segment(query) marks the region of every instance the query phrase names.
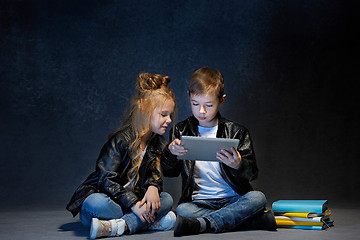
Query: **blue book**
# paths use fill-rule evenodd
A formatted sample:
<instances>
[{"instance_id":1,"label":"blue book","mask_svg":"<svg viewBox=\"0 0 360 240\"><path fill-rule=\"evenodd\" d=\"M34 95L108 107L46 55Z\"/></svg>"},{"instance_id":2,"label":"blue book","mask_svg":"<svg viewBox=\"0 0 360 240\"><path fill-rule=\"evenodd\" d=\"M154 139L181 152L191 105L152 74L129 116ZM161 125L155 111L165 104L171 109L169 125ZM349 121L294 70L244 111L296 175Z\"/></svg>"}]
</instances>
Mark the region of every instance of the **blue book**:
<instances>
[{"instance_id":1,"label":"blue book","mask_svg":"<svg viewBox=\"0 0 360 240\"><path fill-rule=\"evenodd\" d=\"M301 226L295 225L297 226L277 226L283 228L297 229L312 230L321 230L324 228L321 226Z\"/></svg>"},{"instance_id":2,"label":"blue book","mask_svg":"<svg viewBox=\"0 0 360 240\"><path fill-rule=\"evenodd\" d=\"M279 201L275 201L272 205L272 211L276 213L293 212L309 212L313 213L322 214L327 208L327 200L277 200Z\"/></svg>"}]
</instances>

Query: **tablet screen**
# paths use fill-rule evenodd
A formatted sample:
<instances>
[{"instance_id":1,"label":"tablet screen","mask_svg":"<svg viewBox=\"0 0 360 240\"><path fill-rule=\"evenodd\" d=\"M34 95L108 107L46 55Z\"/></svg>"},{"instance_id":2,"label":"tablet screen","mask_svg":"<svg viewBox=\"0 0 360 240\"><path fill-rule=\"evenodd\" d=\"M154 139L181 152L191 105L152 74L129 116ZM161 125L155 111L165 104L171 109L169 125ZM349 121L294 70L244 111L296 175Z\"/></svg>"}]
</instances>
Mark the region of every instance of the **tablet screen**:
<instances>
[{"instance_id":1,"label":"tablet screen","mask_svg":"<svg viewBox=\"0 0 360 240\"><path fill-rule=\"evenodd\" d=\"M181 139L183 146L188 149L187 154L182 156L178 156L178 159L188 160L209 161L220 161L216 157L216 153L223 149L231 151L229 150L233 146L236 150L239 143L239 139L215 138L198 137L190 136L182 136Z\"/></svg>"}]
</instances>

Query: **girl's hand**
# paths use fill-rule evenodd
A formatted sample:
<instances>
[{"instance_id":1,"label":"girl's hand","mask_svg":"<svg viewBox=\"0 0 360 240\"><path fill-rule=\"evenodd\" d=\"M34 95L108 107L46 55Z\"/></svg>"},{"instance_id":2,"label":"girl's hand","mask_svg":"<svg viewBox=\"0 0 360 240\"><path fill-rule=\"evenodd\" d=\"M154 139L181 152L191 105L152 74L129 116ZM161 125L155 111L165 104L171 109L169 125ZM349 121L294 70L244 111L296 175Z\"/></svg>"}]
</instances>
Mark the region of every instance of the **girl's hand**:
<instances>
[{"instance_id":1,"label":"girl's hand","mask_svg":"<svg viewBox=\"0 0 360 240\"><path fill-rule=\"evenodd\" d=\"M161 205L158 190L159 189L154 186L149 186L143 198L140 202L140 204L146 204L146 212L148 215L151 222L154 222L155 220L155 212L156 214L159 210Z\"/></svg>"},{"instance_id":2,"label":"girl's hand","mask_svg":"<svg viewBox=\"0 0 360 240\"><path fill-rule=\"evenodd\" d=\"M173 155L181 156L186 154L187 153L187 149L183 146L181 145L181 141L180 139L176 139L170 143L168 147L170 151Z\"/></svg>"},{"instance_id":3,"label":"girl's hand","mask_svg":"<svg viewBox=\"0 0 360 240\"><path fill-rule=\"evenodd\" d=\"M147 211L147 204L145 203L142 204L141 201L139 201L134 205L131 207L132 211L142 220L140 221L151 223L153 222L150 217Z\"/></svg>"},{"instance_id":4,"label":"girl's hand","mask_svg":"<svg viewBox=\"0 0 360 240\"><path fill-rule=\"evenodd\" d=\"M217 156L215 157L228 166L234 169L238 169L240 166L241 160L241 156L239 152L233 147L229 150L231 150L231 152L227 151L228 150L223 149L219 152L217 152Z\"/></svg>"}]
</instances>

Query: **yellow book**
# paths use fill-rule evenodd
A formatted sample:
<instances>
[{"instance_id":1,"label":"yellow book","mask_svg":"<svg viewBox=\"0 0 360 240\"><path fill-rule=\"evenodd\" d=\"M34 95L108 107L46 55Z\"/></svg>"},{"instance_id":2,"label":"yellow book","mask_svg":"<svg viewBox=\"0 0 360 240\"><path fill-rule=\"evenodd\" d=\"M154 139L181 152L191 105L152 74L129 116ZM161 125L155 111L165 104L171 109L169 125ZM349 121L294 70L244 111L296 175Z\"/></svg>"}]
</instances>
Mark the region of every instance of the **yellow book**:
<instances>
[{"instance_id":1,"label":"yellow book","mask_svg":"<svg viewBox=\"0 0 360 240\"><path fill-rule=\"evenodd\" d=\"M323 221L295 221L287 217L277 216L275 218L277 226L323 226Z\"/></svg>"},{"instance_id":2,"label":"yellow book","mask_svg":"<svg viewBox=\"0 0 360 240\"><path fill-rule=\"evenodd\" d=\"M309 217L311 213L297 213L289 212L287 213L280 214L278 215L289 217L296 217L309 218Z\"/></svg>"},{"instance_id":3,"label":"yellow book","mask_svg":"<svg viewBox=\"0 0 360 240\"><path fill-rule=\"evenodd\" d=\"M275 215L290 217L310 218L315 217L323 217L324 219L329 217L331 215L331 211L330 210L326 210L324 213L320 214L308 212L294 212L278 213Z\"/></svg>"}]
</instances>

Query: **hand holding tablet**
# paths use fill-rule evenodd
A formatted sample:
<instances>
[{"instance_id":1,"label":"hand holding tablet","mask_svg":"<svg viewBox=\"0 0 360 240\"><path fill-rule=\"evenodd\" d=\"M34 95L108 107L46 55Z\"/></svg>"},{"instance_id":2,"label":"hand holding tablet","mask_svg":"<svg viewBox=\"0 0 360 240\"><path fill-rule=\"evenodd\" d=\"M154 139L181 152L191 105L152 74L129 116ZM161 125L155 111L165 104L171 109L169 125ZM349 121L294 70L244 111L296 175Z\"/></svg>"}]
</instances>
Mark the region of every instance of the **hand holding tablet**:
<instances>
[{"instance_id":1,"label":"hand holding tablet","mask_svg":"<svg viewBox=\"0 0 360 240\"><path fill-rule=\"evenodd\" d=\"M169 149L173 155L180 156L185 155L187 153L187 149L181 144L181 140L177 139L174 140L174 141L170 143L169 148Z\"/></svg>"}]
</instances>

